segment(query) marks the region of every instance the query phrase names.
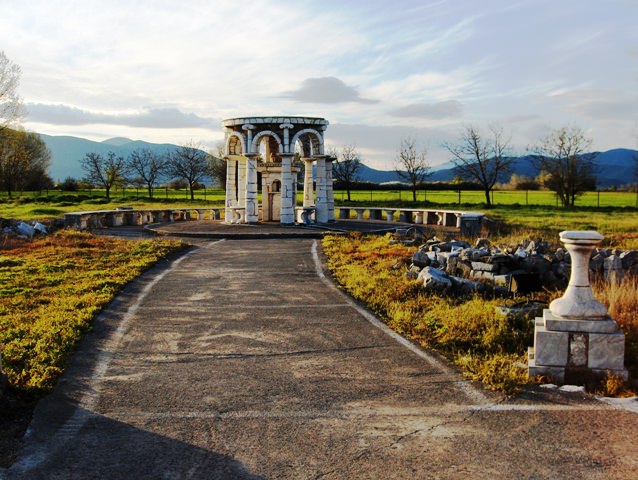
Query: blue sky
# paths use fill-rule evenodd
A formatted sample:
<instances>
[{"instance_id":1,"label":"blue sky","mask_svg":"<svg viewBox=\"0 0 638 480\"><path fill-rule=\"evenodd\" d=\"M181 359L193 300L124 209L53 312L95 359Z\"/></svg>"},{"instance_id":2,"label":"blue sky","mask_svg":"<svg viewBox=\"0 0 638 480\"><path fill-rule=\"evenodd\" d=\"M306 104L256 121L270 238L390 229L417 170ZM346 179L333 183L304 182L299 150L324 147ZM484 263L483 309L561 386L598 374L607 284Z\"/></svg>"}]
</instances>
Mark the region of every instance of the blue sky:
<instances>
[{"instance_id":1,"label":"blue sky","mask_svg":"<svg viewBox=\"0 0 638 480\"><path fill-rule=\"evenodd\" d=\"M223 138L222 118L261 115L313 115L330 120L325 141L334 147L355 143L367 165L391 170L401 137L412 136L424 147L433 166L449 160L442 143L455 141L465 125L487 130L489 124L499 124L511 135L513 148L521 154L555 127L577 125L592 138L595 150L638 147L638 0L404 1L263 0L241 2L219 0L144 1L0 0L0 49L22 68L20 93L28 110L25 127L46 134L80 136L98 141L117 135L159 143L199 142L210 147Z\"/></svg>"}]
</instances>

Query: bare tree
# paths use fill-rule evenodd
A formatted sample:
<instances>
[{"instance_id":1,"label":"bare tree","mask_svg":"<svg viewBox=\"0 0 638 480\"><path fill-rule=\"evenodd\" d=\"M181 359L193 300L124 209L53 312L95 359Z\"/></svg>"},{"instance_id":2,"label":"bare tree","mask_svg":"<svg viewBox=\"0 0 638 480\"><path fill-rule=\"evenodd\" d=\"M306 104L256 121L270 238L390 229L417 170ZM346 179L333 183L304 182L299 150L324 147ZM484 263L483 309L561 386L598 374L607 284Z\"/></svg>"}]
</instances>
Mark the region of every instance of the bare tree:
<instances>
[{"instance_id":1,"label":"bare tree","mask_svg":"<svg viewBox=\"0 0 638 480\"><path fill-rule=\"evenodd\" d=\"M129 154L126 164L126 170L129 175L133 175L142 180L148 191L149 198L153 198L153 187L159 179L166 169L167 159L167 155L162 155L145 148L146 149L135 150Z\"/></svg>"},{"instance_id":2,"label":"bare tree","mask_svg":"<svg viewBox=\"0 0 638 480\"><path fill-rule=\"evenodd\" d=\"M333 162L333 178L346 188L347 193L347 200L351 201L351 190L352 184L358 180L358 173L362 165L359 155L354 145L343 146L340 153L337 149L331 149L329 154L336 159Z\"/></svg>"},{"instance_id":3,"label":"bare tree","mask_svg":"<svg viewBox=\"0 0 638 480\"><path fill-rule=\"evenodd\" d=\"M113 187L124 180L125 172L125 161L123 156L116 155L113 151L109 151L105 157L97 153L92 152L86 154L84 158L80 160L81 166L86 172L85 181L98 185L104 188L106 192L106 198L110 200L110 192Z\"/></svg>"},{"instance_id":4,"label":"bare tree","mask_svg":"<svg viewBox=\"0 0 638 480\"><path fill-rule=\"evenodd\" d=\"M544 174L544 185L556 193L564 207L574 206L576 197L589 189L595 188L595 156L587 152L593 141L586 137L582 129L575 127L561 127L554 130L537 145L533 149L532 163Z\"/></svg>"},{"instance_id":5,"label":"bare tree","mask_svg":"<svg viewBox=\"0 0 638 480\"><path fill-rule=\"evenodd\" d=\"M431 168L426 158L428 152L424 149L418 151L416 145L416 140L410 137L401 139L400 147L395 160L395 170L398 175L409 183L413 194L413 201L416 201L416 197L417 187L427 178L432 175Z\"/></svg>"},{"instance_id":6,"label":"bare tree","mask_svg":"<svg viewBox=\"0 0 638 480\"><path fill-rule=\"evenodd\" d=\"M223 158L225 155L224 148L224 142L219 141L210 153L209 167L210 171L210 176L213 181L218 184L224 189L226 188L227 165Z\"/></svg>"},{"instance_id":7,"label":"bare tree","mask_svg":"<svg viewBox=\"0 0 638 480\"><path fill-rule=\"evenodd\" d=\"M459 138L458 143L454 144L443 144L450 153L455 167L455 173L463 179L480 184L484 191L486 204L489 208L492 204L490 194L498 180L505 180L503 176L511 173L515 157L507 156L510 139L504 137L502 128L495 126L489 128L491 135L486 138L475 126L467 126Z\"/></svg>"},{"instance_id":8,"label":"bare tree","mask_svg":"<svg viewBox=\"0 0 638 480\"><path fill-rule=\"evenodd\" d=\"M9 197L15 192L31 184L36 185L47 185L50 181L47 172L51 159L51 154L45 143L38 134L21 130L6 128L0 131L0 181L4 190L7 191Z\"/></svg>"},{"instance_id":9,"label":"bare tree","mask_svg":"<svg viewBox=\"0 0 638 480\"><path fill-rule=\"evenodd\" d=\"M6 56L3 51L0 51L0 131L12 125L20 119L22 115L22 100L17 91L19 84L21 72L20 67L9 60Z\"/></svg>"},{"instance_id":10,"label":"bare tree","mask_svg":"<svg viewBox=\"0 0 638 480\"><path fill-rule=\"evenodd\" d=\"M167 168L167 173L173 177L182 179L188 183L191 199L194 200L194 188L196 184L206 176L210 175L210 162L209 164L210 155L193 143L189 143L174 151L169 157Z\"/></svg>"}]
</instances>

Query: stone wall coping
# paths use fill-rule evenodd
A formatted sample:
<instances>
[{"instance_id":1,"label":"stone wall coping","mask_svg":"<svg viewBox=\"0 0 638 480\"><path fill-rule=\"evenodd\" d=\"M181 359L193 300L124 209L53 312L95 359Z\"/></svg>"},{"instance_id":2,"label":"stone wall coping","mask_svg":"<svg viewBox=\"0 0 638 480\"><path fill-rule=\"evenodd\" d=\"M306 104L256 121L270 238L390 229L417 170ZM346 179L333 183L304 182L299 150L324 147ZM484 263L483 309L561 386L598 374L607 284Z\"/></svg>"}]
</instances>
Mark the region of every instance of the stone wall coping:
<instances>
[{"instance_id":1,"label":"stone wall coping","mask_svg":"<svg viewBox=\"0 0 638 480\"><path fill-rule=\"evenodd\" d=\"M115 209L111 210L82 211L78 212L68 212L64 214L65 216L70 215L72 216L77 215L104 214L122 214L142 212L153 212L176 211L193 211L204 210L202 211L211 210L221 210L225 208L221 206L219 207L188 207L166 208L139 209L127 210L119 210Z\"/></svg>"},{"instance_id":2,"label":"stone wall coping","mask_svg":"<svg viewBox=\"0 0 638 480\"><path fill-rule=\"evenodd\" d=\"M221 120L224 127L229 127L247 124L277 124L288 123L296 125L328 125L329 123L326 119L318 117L308 117L286 116L262 116L258 117L240 117Z\"/></svg>"},{"instance_id":3,"label":"stone wall coping","mask_svg":"<svg viewBox=\"0 0 638 480\"><path fill-rule=\"evenodd\" d=\"M549 309L544 309L542 318L545 328L549 331L578 332L597 333L615 333L619 331L617 323L609 317L601 320L577 319L562 319L554 316Z\"/></svg>"}]
</instances>

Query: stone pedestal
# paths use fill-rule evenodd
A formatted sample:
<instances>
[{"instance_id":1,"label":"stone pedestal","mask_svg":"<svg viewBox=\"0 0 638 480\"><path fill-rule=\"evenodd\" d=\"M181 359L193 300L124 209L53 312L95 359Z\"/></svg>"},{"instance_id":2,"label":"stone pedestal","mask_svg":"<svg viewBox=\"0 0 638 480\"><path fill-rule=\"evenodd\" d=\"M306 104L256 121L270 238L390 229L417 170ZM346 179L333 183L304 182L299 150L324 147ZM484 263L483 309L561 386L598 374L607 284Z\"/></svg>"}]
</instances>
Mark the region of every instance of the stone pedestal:
<instances>
[{"instance_id":1,"label":"stone pedestal","mask_svg":"<svg viewBox=\"0 0 638 480\"><path fill-rule=\"evenodd\" d=\"M569 285L563 297L554 300L536 321L535 325L534 346L528 350L528 372L530 376L539 375L551 376L557 383L572 383L581 384L593 380L604 379L608 372L627 380L628 373L624 366L625 338L615 321L609 317L606 308L593 297L589 281L588 265L592 250L604 237L597 232L589 231L565 231L560 233L560 238L570 253L572 264Z\"/></svg>"}]
</instances>

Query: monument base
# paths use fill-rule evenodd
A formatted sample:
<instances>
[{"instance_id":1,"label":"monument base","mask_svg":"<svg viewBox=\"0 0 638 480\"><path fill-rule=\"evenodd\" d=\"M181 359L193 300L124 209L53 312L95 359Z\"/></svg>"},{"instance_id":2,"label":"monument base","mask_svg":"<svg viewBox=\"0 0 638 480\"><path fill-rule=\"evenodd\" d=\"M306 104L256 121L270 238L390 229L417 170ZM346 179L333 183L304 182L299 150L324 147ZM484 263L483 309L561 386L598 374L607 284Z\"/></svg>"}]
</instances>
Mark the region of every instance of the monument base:
<instances>
[{"instance_id":1,"label":"monument base","mask_svg":"<svg viewBox=\"0 0 638 480\"><path fill-rule=\"evenodd\" d=\"M618 328L617 323L610 318L594 321L588 319L578 320L565 320L556 318L547 308L541 317L536 319L534 339L534 346L528 350L528 372L530 376L545 375L553 378L558 383L582 384L602 380L610 374L615 375L624 380L628 380L628 371L624 368L625 336Z\"/></svg>"}]
</instances>

